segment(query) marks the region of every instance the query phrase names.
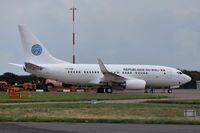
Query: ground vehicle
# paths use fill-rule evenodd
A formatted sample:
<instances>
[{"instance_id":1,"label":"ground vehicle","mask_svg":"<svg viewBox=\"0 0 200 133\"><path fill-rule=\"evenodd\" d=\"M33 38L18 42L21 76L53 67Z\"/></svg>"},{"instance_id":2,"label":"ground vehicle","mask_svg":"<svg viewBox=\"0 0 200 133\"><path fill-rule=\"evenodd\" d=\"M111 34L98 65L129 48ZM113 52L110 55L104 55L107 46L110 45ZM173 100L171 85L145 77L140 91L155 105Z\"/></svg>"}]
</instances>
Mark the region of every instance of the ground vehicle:
<instances>
[{"instance_id":1,"label":"ground vehicle","mask_svg":"<svg viewBox=\"0 0 200 133\"><path fill-rule=\"evenodd\" d=\"M45 85L47 89L52 88L62 87L63 85L63 83L55 80L47 79L45 81Z\"/></svg>"},{"instance_id":2,"label":"ground vehicle","mask_svg":"<svg viewBox=\"0 0 200 133\"><path fill-rule=\"evenodd\" d=\"M7 90L12 88L13 89L16 91L20 91L20 88L13 86L12 85L7 83L8 82L2 81L0 81L0 91L7 91Z\"/></svg>"},{"instance_id":3,"label":"ground vehicle","mask_svg":"<svg viewBox=\"0 0 200 133\"><path fill-rule=\"evenodd\" d=\"M27 90L27 89L31 91L36 89L36 84L32 83L22 83L24 84L19 84L13 85L13 87L17 87Z\"/></svg>"},{"instance_id":4,"label":"ground vehicle","mask_svg":"<svg viewBox=\"0 0 200 133\"><path fill-rule=\"evenodd\" d=\"M11 87L9 83L8 85L8 83L4 81L0 81L0 89L1 91L5 91Z\"/></svg>"}]
</instances>

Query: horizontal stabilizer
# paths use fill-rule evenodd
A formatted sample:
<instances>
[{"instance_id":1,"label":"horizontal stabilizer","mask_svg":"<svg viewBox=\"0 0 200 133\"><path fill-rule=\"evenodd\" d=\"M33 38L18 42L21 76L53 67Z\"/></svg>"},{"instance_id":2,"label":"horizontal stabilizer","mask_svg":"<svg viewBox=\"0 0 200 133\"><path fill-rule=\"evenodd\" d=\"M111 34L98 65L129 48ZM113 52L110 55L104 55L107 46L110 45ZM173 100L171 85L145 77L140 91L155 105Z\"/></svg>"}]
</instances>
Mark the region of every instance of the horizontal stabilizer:
<instances>
[{"instance_id":1,"label":"horizontal stabilizer","mask_svg":"<svg viewBox=\"0 0 200 133\"><path fill-rule=\"evenodd\" d=\"M22 64L10 63L8 64L15 66L24 68L23 67L23 65Z\"/></svg>"},{"instance_id":2,"label":"horizontal stabilizer","mask_svg":"<svg viewBox=\"0 0 200 133\"><path fill-rule=\"evenodd\" d=\"M43 68L43 67L30 63L25 63L25 68L31 70L42 70Z\"/></svg>"}]
</instances>

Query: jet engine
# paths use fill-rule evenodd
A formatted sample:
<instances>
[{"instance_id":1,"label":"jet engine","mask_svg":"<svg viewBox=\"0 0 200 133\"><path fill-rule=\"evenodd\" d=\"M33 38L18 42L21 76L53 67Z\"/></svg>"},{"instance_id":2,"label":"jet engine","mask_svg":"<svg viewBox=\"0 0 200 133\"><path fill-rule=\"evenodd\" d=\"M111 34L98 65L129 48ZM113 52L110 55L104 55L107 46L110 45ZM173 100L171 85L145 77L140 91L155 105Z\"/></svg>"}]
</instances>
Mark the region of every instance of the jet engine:
<instances>
[{"instance_id":1,"label":"jet engine","mask_svg":"<svg viewBox=\"0 0 200 133\"><path fill-rule=\"evenodd\" d=\"M144 80L137 79L133 79L131 80L127 80L125 85L126 89L145 89L146 83Z\"/></svg>"}]
</instances>

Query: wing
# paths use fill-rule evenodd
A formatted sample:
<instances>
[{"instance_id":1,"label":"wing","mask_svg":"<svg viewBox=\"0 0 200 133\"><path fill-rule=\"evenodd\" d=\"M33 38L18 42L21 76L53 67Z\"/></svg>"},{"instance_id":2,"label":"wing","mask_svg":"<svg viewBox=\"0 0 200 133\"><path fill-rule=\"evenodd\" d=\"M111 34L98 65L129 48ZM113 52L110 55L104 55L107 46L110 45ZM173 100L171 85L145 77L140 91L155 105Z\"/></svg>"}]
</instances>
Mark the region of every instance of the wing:
<instances>
[{"instance_id":1,"label":"wing","mask_svg":"<svg viewBox=\"0 0 200 133\"><path fill-rule=\"evenodd\" d=\"M104 77L103 76L102 81L107 82L123 82L127 80L126 78L121 76L108 71L107 69L101 60L102 59L97 59L98 61L98 63L102 73L103 73Z\"/></svg>"}]
</instances>

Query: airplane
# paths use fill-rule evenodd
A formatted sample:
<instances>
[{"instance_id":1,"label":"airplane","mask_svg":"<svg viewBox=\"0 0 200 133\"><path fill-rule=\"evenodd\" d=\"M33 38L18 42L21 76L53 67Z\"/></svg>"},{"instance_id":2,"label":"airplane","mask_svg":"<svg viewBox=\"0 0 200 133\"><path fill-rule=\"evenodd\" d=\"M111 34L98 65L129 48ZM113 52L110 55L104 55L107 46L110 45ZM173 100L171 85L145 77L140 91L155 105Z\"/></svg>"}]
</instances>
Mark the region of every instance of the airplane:
<instances>
[{"instance_id":1,"label":"airplane","mask_svg":"<svg viewBox=\"0 0 200 133\"><path fill-rule=\"evenodd\" d=\"M97 92L102 93L112 93L114 88L119 87L125 89L144 89L147 87L162 87L177 88L182 85L191 81L191 77L174 68L170 67L163 66L149 65L127 65L123 64L119 65L115 64L104 64L101 59L97 59L98 64L74 64L56 58L51 55L44 46L37 38L29 28L25 25L19 25L18 27L19 29L21 40L25 55L26 59L24 65L12 63L11 64L23 68L27 72L43 78L52 79L68 84L76 85L95 86L97 87Z\"/></svg>"}]
</instances>

